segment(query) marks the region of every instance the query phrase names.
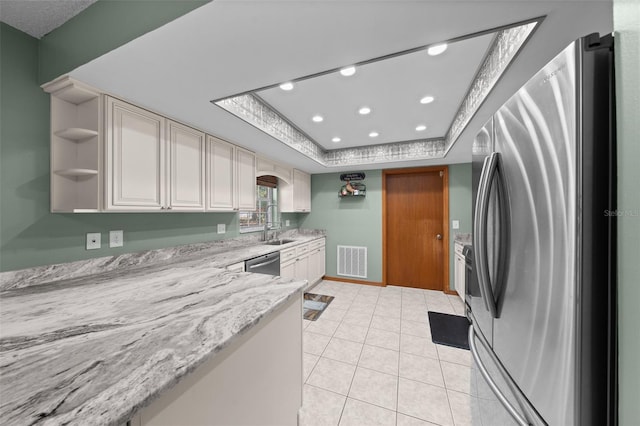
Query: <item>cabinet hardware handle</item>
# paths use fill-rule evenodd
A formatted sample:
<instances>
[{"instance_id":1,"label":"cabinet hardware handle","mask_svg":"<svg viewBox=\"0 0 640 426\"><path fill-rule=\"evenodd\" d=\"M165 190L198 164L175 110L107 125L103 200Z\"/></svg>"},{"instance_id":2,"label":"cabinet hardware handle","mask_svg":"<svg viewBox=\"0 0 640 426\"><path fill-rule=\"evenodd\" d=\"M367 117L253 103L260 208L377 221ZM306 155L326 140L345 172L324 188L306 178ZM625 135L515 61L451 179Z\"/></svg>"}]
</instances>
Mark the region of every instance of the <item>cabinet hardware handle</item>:
<instances>
[{"instance_id":1,"label":"cabinet hardware handle","mask_svg":"<svg viewBox=\"0 0 640 426\"><path fill-rule=\"evenodd\" d=\"M166 208L170 210L172 209L172 206L170 206L168 207Z\"/></svg>"}]
</instances>

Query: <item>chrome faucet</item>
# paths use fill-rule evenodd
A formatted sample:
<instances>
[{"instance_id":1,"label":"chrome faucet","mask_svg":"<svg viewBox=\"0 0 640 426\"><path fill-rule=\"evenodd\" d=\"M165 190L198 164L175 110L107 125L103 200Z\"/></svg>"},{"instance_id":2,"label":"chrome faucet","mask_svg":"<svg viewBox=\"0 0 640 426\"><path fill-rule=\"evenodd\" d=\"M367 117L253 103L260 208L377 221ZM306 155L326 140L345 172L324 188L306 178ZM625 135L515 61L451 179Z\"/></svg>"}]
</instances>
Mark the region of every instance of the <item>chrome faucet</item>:
<instances>
[{"instance_id":1,"label":"chrome faucet","mask_svg":"<svg viewBox=\"0 0 640 426\"><path fill-rule=\"evenodd\" d=\"M271 221L270 223L268 219L269 208L276 207L277 207L277 204L268 204L265 210L265 218L263 234L262 239L263 241L267 241L269 240L268 236L269 228L269 224L273 225L277 222Z\"/></svg>"}]
</instances>

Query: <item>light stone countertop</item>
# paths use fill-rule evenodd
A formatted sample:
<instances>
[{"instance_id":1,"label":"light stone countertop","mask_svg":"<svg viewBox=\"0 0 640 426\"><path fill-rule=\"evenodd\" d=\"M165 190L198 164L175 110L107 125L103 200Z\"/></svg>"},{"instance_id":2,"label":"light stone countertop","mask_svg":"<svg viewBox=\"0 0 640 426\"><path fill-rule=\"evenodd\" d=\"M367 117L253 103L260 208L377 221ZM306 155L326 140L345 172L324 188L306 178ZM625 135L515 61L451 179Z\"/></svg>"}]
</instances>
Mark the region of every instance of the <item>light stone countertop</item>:
<instances>
[{"instance_id":1,"label":"light stone countertop","mask_svg":"<svg viewBox=\"0 0 640 426\"><path fill-rule=\"evenodd\" d=\"M459 244L468 245L472 244L472 234L470 233L458 233L454 235L454 242Z\"/></svg>"},{"instance_id":2,"label":"light stone countertop","mask_svg":"<svg viewBox=\"0 0 640 426\"><path fill-rule=\"evenodd\" d=\"M31 285L15 284L0 293L0 393L0 418L3 424L20 425L119 425L233 341L293 297L300 296L307 282L259 274L231 272L221 268L245 259L294 246L319 238L324 235L298 235L295 243L279 246L231 242L194 249L183 248L183 253L154 262L132 262L133 267L97 268L104 272L46 282L34 280ZM73 275L73 271L60 266L55 270L58 276Z\"/></svg>"}]
</instances>

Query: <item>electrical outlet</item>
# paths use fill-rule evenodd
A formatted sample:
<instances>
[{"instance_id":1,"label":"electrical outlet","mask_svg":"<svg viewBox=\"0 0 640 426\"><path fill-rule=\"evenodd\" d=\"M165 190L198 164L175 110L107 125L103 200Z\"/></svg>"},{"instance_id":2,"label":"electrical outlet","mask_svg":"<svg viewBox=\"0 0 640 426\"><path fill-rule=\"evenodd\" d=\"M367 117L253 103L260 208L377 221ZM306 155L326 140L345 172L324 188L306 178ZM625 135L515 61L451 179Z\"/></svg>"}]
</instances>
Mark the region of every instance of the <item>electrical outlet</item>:
<instances>
[{"instance_id":1,"label":"electrical outlet","mask_svg":"<svg viewBox=\"0 0 640 426\"><path fill-rule=\"evenodd\" d=\"M99 233L87 233L86 236L86 250L100 249L101 245L101 234Z\"/></svg>"},{"instance_id":2,"label":"electrical outlet","mask_svg":"<svg viewBox=\"0 0 640 426\"><path fill-rule=\"evenodd\" d=\"M225 234L226 232L226 225L224 224L217 224L217 233L220 234Z\"/></svg>"},{"instance_id":3,"label":"electrical outlet","mask_svg":"<svg viewBox=\"0 0 640 426\"><path fill-rule=\"evenodd\" d=\"M117 230L113 231L110 231L109 236L110 236L109 247L111 248L118 247L122 247L124 243L123 240L123 231L121 230Z\"/></svg>"},{"instance_id":4,"label":"electrical outlet","mask_svg":"<svg viewBox=\"0 0 640 426\"><path fill-rule=\"evenodd\" d=\"M459 229L459 220L453 220L452 223L452 229Z\"/></svg>"},{"instance_id":5,"label":"electrical outlet","mask_svg":"<svg viewBox=\"0 0 640 426\"><path fill-rule=\"evenodd\" d=\"M290 220L286 219L288 220L285 220L285 226L288 226L286 227L290 226Z\"/></svg>"}]
</instances>

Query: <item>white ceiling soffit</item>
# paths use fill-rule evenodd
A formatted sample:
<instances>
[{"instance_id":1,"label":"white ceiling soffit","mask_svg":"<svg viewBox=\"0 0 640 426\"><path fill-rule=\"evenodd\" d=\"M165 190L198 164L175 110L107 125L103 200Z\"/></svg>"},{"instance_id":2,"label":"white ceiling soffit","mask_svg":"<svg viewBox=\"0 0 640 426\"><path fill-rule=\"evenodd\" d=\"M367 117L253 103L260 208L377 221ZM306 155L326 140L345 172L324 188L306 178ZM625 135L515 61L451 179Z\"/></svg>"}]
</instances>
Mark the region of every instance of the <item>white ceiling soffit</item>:
<instances>
[{"instance_id":1,"label":"white ceiling soffit","mask_svg":"<svg viewBox=\"0 0 640 426\"><path fill-rule=\"evenodd\" d=\"M211 99L220 99L327 70L335 69L408 49L508 25L542 16L546 17L487 98L482 103L444 158L385 162L359 166L363 170L370 169L470 162L471 142L476 132L497 109L505 101L539 69L576 38L594 32L606 33L612 31L612 7L610 1L483 1L479 0L463 1L341 1L215 0L72 71L71 76L87 84L250 149L263 156L284 162L311 173L347 171L353 167L328 167L291 148L211 103Z\"/></svg>"},{"instance_id":2,"label":"white ceiling soffit","mask_svg":"<svg viewBox=\"0 0 640 426\"><path fill-rule=\"evenodd\" d=\"M34 37L39 39L60 26L98 0L0 0L0 20L13 27Z\"/></svg>"},{"instance_id":3,"label":"white ceiling soffit","mask_svg":"<svg viewBox=\"0 0 640 426\"><path fill-rule=\"evenodd\" d=\"M307 96L294 101L283 102L283 97L273 96L279 87L231 97L214 103L299 152L327 167L338 167L386 163L394 161L412 161L444 158L449 150L510 63L539 24L539 20L493 31L487 35L465 36L463 41L447 42L453 50L468 56L467 63L446 59L440 68L423 59L431 49L445 44L415 48L414 53L382 58L357 67L374 74L365 90L350 90L355 103L349 108L343 108L341 91L350 92L339 81L340 70L331 70L319 76L296 80L296 85L308 86L311 81L312 90L308 90ZM428 117L441 122L439 136L417 140L412 137L402 140L403 133L399 132L381 144L351 144L344 148L327 150L309 135L313 128L322 124L324 120L314 122L297 111L311 104L313 109L320 103L324 111L337 112L333 116L334 126L354 135L375 131L370 137L377 139L379 130L391 133L400 126L406 117L423 120L427 114L419 99L426 94L418 95L416 88L430 86L430 106L435 103L439 108ZM388 75L402 74L402 67L416 67L418 72L405 72L405 90L389 88ZM368 98L367 109L382 109L382 117L369 121L370 112L362 117L357 117L358 103ZM304 125L297 125L263 99L265 92L268 99L274 99ZM457 67L466 66L478 71L470 73L459 72ZM475 47L484 46L483 53L474 59ZM429 76L432 67L437 71L431 75L436 84L422 76ZM333 91L336 85L341 87L333 93L334 99L323 95ZM469 43L478 39L482 43ZM408 127L416 126L409 121ZM453 79L455 84L448 84Z\"/></svg>"},{"instance_id":4,"label":"white ceiling soffit","mask_svg":"<svg viewBox=\"0 0 640 426\"><path fill-rule=\"evenodd\" d=\"M436 56L430 56L425 49L355 67L355 74L348 76L333 72L309 79L295 81L293 89L286 91L278 87L257 91L257 95L326 150L422 139L441 138L445 135L488 49L495 34L490 33L448 44L446 51ZM428 95L435 98L431 103L421 105L420 100ZM359 109L366 106L372 110L366 115L359 114ZM318 114L323 118L323 122L314 122L312 118ZM367 135L375 130L379 135L373 139ZM426 130L417 131L416 127L421 124L426 125ZM340 137L340 142L332 142L333 137Z\"/></svg>"}]
</instances>

